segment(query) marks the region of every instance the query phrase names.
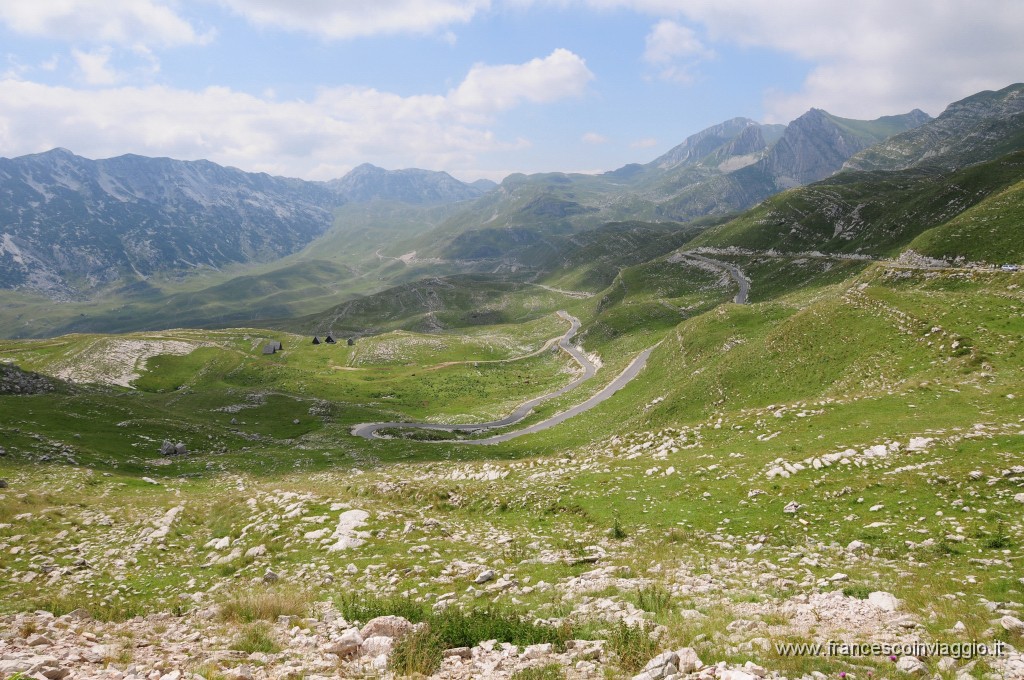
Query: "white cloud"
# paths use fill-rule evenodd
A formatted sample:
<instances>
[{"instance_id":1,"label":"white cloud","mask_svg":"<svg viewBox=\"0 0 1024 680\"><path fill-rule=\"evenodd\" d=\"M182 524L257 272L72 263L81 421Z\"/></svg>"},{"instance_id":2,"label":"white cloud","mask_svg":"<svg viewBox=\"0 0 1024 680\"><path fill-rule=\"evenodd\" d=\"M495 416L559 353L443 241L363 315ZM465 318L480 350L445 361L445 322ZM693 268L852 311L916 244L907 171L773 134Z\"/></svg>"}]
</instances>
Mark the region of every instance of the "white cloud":
<instances>
[{"instance_id":1,"label":"white cloud","mask_svg":"<svg viewBox=\"0 0 1024 680\"><path fill-rule=\"evenodd\" d=\"M194 92L162 86L75 89L14 79L0 80L0 154L12 156L63 146L88 157L105 157L130 152L190 159L203 158L249 170L314 179L336 178L364 159L389 167L417 166L475 175L477 154L527 147L527 140L501 140L486 126L494 115L525 101L550 102L582 92L592 75L573 53L558 49L548 57L518 65L474 67L461 84L446 94L405 96L362 87L324 88L313 99L281 101L215 86Z\"/></svg>"},{"instance_id":2,"label":"white cloud","mask_svg":"<svg viewBox=\"0 0 1024 680\"><path fill-rule=\"evenodd\" d=\"M566 49L556 49L547 57L534 59L524 64L495 66L478 64L472 67L466 78L448 97L457 108L484 113L503 111L517 105L523 100L538 103L545 103L568 97L581 95L594 76L581 57Z\"/></svg>"},{"instance_id":3,"label":"white cloud","mask_svg":"<svg viewBox=\"0 0 1024 680\"><path fill-rule=\"evenodd\" d=\"M209 33L201 34L188 22L166 5L155 0L60 0L14 1L0 2L0 21L16 32L34 36L77 42L131 45L141 43L165 46L207 42L211 37Z\"/></svg>"},{"instance_id":4,"label":"white cloud","mask_svg":"<svg viewBox=\"0 0 1024 680\"><path fill-rule=\"evenodd\" d=\"M695 67L701 61L715 55L705 46L690 27L666 19L657 23L646 37L644 57L645 61L658 67L658 78L686 84L695 81Z\"/></svg>"},{"instance_id":5,"label":"white cloud","mask_svg":"<svg viewBox=\"0 0 1024 680\"><path fill-rule=\"evenodd\" d=\"M429 33L455 24L468 22L479 12L491 6L489 0L221 0L222 4L255 25L306 32L332 39L339 39L386 34L413 33Z\"/></svg>"},{"instance_id":6,"label":"white cloud","mask_svg":"<svg viewBox=\"0 0 1024 680\"><path fill-rule=\"evenodd\" d=\"M657 23L646 38L645 60L653 64L665 64L670 63L682 57L693 58L701 58L711 56L711 52L704 45L691 28L666 19Z\"/></svg>"},{"instance_id":7,"label":"white cloud","mask_svg":"<svg viewBox=\"0 0 1024 680\"><path fill-rule=\"evenodd\" d=\"M91 52L86 52L75 49L72 50L72 56L75 61L78 71L83 81L90 85L112 85L120 80L120 75L108 64L113 50L109 47L103 47Z\"/></svg>"},{"instance_id":8,"label":"white cloud","mask_svg":"<svg viewBox=\"0 0 1024 680\"><path fill-rule=\"evenodd\" d=\"M583 143L591 145L598 145L607 143L608 139L605 136L595 132L588 132L582 135L581 140Z\"/></svg>"},{"instance_id":9,"label":"white cloud","mask_svg":"<svg viewBox=\"0 0 1024 680\"><path fill-rule=\"evenodd\" d=\"M770 93L767 103L771 120L785 122L815 106L849 117L873 117L921 107L935 115L948 103L981 90L1000 88L1021 80L1021 65L1024 61L1024 3L1007 0L900 0L864 0L854 3L843 0L589 0L517 0L521 4L579 5L597 10L628 9L661 18L676 19L700 25L709 46L728 45L775 50L808 61L809 74L797 92Z\"/></svg>"}]
</instances>

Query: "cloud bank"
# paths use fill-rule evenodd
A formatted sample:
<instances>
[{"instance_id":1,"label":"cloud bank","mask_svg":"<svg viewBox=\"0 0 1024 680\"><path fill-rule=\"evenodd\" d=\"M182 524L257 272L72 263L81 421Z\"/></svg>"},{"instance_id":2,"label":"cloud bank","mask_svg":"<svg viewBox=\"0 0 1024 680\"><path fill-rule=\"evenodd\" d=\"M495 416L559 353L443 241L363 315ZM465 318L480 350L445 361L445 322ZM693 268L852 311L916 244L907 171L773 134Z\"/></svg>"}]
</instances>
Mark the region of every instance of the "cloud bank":
<instances>
[{"instance_id":1,"label":"cloud bank","mask_svg":"<svg viewBox=\"0 0 1024 680\"><path fill-rule=\"evenodd\" d=\"M474 171L477 154L520 147L523 142L500 140L488 127L497 114L527 103L545 103L582 95L593 76L581 57L560 48L549 55L520 64L474 66L459 85L443 95L402 96L370 88L350 87L322 88L312 100L279 101L218 86L192 91L161 86L78 89L9 78L0 82L0 147L13 156L63 145L91 158L116 155L129 148L137 153L191 159L204 157L217 163L276 174L321 180L340 176L363 158L394 167L412 164L425 168ZM84 55L80 65L100 81L108 76L104 55Z\"/></svg>"}]
</instances>

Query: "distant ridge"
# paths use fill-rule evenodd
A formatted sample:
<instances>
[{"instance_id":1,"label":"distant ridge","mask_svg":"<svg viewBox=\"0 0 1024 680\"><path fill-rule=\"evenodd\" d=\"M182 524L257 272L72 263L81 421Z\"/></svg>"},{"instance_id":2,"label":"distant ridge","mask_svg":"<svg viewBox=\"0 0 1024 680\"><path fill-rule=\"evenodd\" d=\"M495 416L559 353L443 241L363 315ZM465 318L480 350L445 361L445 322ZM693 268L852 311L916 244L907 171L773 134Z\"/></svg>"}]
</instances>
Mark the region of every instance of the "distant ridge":
<instances>
[{"instance_id":1,"label":"distant ridge","mask_svg":"<svg viewBox=\"0 0 1024 680\"><path fill-rule=\"evenodd\" d=\"M77 299L123 279L145 278L155 274L219 268L232 263L269 262L299 250L332 227L335 209L347 204L378 200L417 205L447 204L481 196L489 184L469 185L445 173L416 170L389 171L365 165L332 182L314 182L247 172L206 161L184 161L129 154L102 160L89 160L60 147L50 151L11 159L0 158L0 288L25 288L59 300Z\"/></svg>"}]
</instances>

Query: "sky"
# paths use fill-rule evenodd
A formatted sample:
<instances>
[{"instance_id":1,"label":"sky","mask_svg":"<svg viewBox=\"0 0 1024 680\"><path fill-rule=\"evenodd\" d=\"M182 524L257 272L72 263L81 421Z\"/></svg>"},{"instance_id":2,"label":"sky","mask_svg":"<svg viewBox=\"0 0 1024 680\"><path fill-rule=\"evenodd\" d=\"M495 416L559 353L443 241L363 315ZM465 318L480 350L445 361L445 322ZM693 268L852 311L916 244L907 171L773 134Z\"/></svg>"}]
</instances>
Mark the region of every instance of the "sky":
<instances>
[{"instance_id":1,"label":"sky","mask_svg":"<svg viewBox=\"0 0 1024 680\"><path fill-rule=\"evenodd\" d=\"M814 106L847 118L868 119L920 109L934 116L957 99L1024 80L1024 3L1018 0L612 0L4 0L0 5L0 156L11 157L62 147L92 159L132 153L192 160L201 158L249 171L316 180L332 179L365 162L391 169L414 167L447 171L466 181L502 178L513 172L603 172L633 162L648 162L699 130L740 115L765 123L787 123Z\"/></svg>"}]
</instances>

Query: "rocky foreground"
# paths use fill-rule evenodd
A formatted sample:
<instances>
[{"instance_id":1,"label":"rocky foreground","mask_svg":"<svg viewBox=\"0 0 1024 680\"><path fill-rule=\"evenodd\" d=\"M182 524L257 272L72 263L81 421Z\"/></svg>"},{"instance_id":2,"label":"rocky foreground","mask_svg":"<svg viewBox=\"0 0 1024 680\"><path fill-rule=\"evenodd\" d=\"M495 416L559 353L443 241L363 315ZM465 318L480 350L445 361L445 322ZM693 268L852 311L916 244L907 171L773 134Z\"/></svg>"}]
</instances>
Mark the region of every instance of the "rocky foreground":
<instances>
[{"instance_id":1,"label":"rocky foreground","mask_svg":"<svg viewBox=\"0 0 1024 680\"><path fill-rule=\"evenodd\" d=\"M310 617L280 616L273 622L255 624L256 641L267 640L277 651L240 651L243 627L252 634L255 625L225 624L216 606L193 611L182 617L163 612L118 623L94 621L84 609L58 616L42 611L0 617L0 679L71 680L90 678L117 680L270 680L351 677L401 677L390 663L396 644L423 627L398 616L379 616L359 626L346 620L329 601L315 604ZM790 618L785 634L771 634L754 605L748 606L750 619L735 619L729 626L728 643L739 643L733 648L782 653L777 640L792 640L802 632L810 643L854 635L860 640L907 644L920 641L915 618L900 610L900 602L890 594L877 591L864 600L830 592L792 598L782 609ZM494 641L444 650L440 669L429 677L448 679L537 677L593 678L629 677L604 639L569 640L561 651L546 643L522 647ZM982 672L978 672L981 658L961 659L945 656L929 666L927 654L891 657L893 677L925 677L935 669L937 677L994 680L1024 679L1024 655L1003 641L999 654L985 658ZM782 680L786 677L749 661L742 664L702 660L694 648L686 647L658 653L633 680L687 679L692 680ZM1024 621L1006 613L993 621L993 634L1017 636L1024 632ZM590 608L610 618L633 618L637 613L593 597ZM825 675L816 671L801 676L801 680L824 680ZM595 569L593 578L607 578L606 570ZM548 668L557 675L528 675ZM692 642L695 646L708 636L698 634Z\"/></svg>"}]
</instances>

